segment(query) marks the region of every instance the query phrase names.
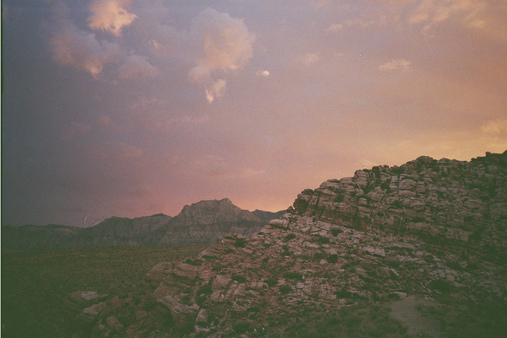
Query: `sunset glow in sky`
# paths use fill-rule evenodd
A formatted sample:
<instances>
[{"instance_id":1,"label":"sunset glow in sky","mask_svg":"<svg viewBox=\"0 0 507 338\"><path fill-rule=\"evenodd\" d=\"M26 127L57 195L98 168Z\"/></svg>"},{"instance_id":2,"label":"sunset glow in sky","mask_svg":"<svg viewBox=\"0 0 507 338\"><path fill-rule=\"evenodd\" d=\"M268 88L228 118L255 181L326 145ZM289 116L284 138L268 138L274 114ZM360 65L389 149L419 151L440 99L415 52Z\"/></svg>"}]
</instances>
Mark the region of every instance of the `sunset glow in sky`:
<instances>
[{"instance_id":1,"label":"sunset glow in sky","mask_svg":"<svg viewBox=\"0 0 507 338\"><path fill-rule=\"evenodd\" d=\"M469 160L487 152L507 151L507 3L502 0L219 0L211 1L125 0L4 0L2 24L2 224L59 224L89 226L107 216L135 217L163 213L174 216L188 203L228 197L240 208L276 211L287 208L304 188L315 188L328 179L352 176L355 170L376 165L399 165L423 155Z\"/></svg>"}]
</instances>

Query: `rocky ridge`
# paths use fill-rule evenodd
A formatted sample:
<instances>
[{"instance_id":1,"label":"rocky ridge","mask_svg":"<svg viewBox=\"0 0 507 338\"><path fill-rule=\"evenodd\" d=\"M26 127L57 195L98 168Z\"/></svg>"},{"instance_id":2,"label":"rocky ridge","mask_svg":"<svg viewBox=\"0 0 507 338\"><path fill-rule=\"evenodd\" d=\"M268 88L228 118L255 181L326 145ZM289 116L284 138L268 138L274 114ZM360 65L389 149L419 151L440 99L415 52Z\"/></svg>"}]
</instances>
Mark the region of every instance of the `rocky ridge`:
<instances>
[{"instance_id":1,"label":"rocky ridge","mask_svg":"<svg viewBox=\"0 0 507 338\"><path fill-rule=\"evenodd\" d=\"M356 172L353 178L326 181L317 189L303 191L285 215L270 222L249 239L235 233L204 250L195 259L158 263L146 276L152 287L122 299L115 297L102 302L100 310L88 315L95 337L108 335L164 337L183 335L198 336L256 336L265 330L274 336L291 336L310 323L310 318L329 318L329 314L350 311L361 302L402 299L408 296L430 299L445 299L472 306L487 304L494 309L494 315L472 319L480 322L481 334L505 332L505 311L507 294L507 152L500 154L490 154L467 162L421 157L400 167L382 166ZM115 310L119 308L129 309L130 316ZM382 314L382 322L389 323L387 314ZM361 330L353 334L366 335Z\"/></svg>"},{"instance_id":2,"label":"rocky ridge","mask_svg":"<svg viewBox=\"0 0 507 338\"><path fill-rule=\"evenodd\" d=\"M120 217L111 217L90 228L82 228L59 225L14 227L10 226L2 226L2 248L7 249L25 250L30 249L93 246L179 246L212 243L230 233L238 233L248 237L256 232L270 220L278 217L283 213L275 213L257 210L253 212L241 209L233 204L228 198L220 200L213 200L201 201L190 205L186 205L178 215L174 217L161 214L131 219Z\"/></svg>"}]
</instances>

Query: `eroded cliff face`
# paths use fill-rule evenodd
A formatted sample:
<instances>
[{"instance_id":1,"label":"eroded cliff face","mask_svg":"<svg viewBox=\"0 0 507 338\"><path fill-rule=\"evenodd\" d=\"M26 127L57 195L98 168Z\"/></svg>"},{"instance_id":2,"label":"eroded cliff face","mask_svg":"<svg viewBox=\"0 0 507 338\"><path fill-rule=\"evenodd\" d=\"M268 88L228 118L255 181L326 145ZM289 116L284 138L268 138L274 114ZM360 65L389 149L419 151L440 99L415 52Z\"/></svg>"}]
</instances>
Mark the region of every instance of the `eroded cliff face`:
<instances>
[{"instance_id":1,"label":"eroded cliff face","mask_svg":"<svg viewBox=\"0 0 507 338\"><path fill-rule=\"evenodd\" d=\"M296 214L313 217L352 228L364 230L376 229L395 234L402 233L410 233L422 236L443 237L467 242L471 236L478 236L485 232L484 240L492 245L499 245L497 238L487 236L488 229L500 223L504 224L507 217L507 151L502 154L490 154L467 162L447 159L435 160L429 157L420 157L399 167L378 166L371 169L355 171L355 176L338 180L328 180L315 190L308 189L299 194L292 209Z\"/></svg>"}]
</instances>

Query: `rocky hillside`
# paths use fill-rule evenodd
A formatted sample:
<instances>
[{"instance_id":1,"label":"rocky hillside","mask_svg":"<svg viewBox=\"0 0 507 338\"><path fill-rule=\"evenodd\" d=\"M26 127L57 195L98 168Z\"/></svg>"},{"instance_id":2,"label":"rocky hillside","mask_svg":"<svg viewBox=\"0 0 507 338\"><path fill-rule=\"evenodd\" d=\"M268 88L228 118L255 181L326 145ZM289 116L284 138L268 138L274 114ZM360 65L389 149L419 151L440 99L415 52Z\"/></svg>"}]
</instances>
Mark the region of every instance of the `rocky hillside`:
<instances>
[{"instance_id":1,"label":"rocky hillside","mask_svg":"<svg viewBox=\"0 0 507 338\"><path fill-rule=\"evenodd\" d=\"M87 303L76 322L88 324L94 336L141 336L158 337L181 336L253 336L264 334L271 336L333 336L340 332L345 336L407 336L411 331L389 313L391 308L378 305L417 299L426 301L411 310L430 317L438 324L422 333L432 336L503 336L507 329L507 153L491 154L466 162L422 157L399 167L382 166L356 172L353 178L326 181L317 189L303 191L285 215L270 222L250 238L239 235L229 235L200 253L197 259L158 263L146 276L152 287L132 292L125 298L111 296ZM400 308L399 303L393 303L393 308Z\"/></svg>"},{"instance_id":2,"label":"rocky hillside","mask_svg":"<svg viewBox=\"0 0 507 338\"><path fill-rule=\"evenodd\" d=\"M249 236L256 232L270 220L279 217L283 213L275 213L260 211L251 212L238 208L228 198L220 200L201 201L191 205L186 205L178 216L174 218L163 214L159 214L131 219L118 217L111 217L90 228L82 228L59 225L14 227L10 226L2 226L2 248L7 249L25 250L30 249L71 247L84 246L119 246L123 245L166 246L179 246L212 243L230 233L236 233ZM260 218L254 213L260 213Z\"/></svg>"}]
</instances>

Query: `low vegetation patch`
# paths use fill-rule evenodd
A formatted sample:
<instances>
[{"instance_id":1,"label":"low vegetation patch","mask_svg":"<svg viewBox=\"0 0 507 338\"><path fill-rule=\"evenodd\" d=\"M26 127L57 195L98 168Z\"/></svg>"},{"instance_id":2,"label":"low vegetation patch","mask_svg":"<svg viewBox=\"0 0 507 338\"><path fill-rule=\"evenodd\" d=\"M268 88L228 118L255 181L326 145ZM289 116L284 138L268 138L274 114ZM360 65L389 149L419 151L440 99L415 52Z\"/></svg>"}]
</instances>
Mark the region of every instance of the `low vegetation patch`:
<instances>
[{"instance_id":1,"label":"low vegetation patch","mask_svg":"<svg viewBox=\"0 0 507 338\"><path fill-rule=\"evenodd\" d=\"M68 296L77 291L96 291L100 294L118 295L124 297L146 283L146 273L159 262L172 261L182 257L194 257L207 246L166 248L160 247L90 247L22 252L2 251L2 333L2 337L40 337L71 336L65 329L70 325L77 314L74 309L69 307ZM146 310L160 305L154 303L144 305Z\"/></svg>"},{"instance_id":2,"label":"low vegetation patch","mask_svg":"<svg viewBox=\"0 0 507 338\"><path fill-rule=\"evenodd\" d=\"M270 287L276 286L278 283L278 279L274 277L270 277L270 278L266 280L266 284Z\"/></svg>"},{"instance_id":3,"label":"low vegetation patch","mask_svg":"<svg viewBox=\"0 0 507 338\"><path fill-rule=\"evenodd\" d=\"M447 293L451 292L453 287L451 283L448 281L444 279L438 279L431 282L430 282L428 286L432 289L439 291L443 293Z\"/></svg>"},{"instance_id":4,"label":"low vegetation patch","mask_svg":"<svg viewBox=\"0 0 507 338\"><path fill-rule=\"evenodd\" d=\"M292 290L290 286L286 285L283 285L279 287L279 292L283 295L289 294L288 293Z\"/></svg>"},{"instance_id":5,"label":"low vegetation patch","mask_svg":"<svg viewBox=\"0 0 507 338\"><path fill-rule=\"evenodd\" d=\"M199 259L190 259L190 258L185 260L185 263L191 265L198 266L202 265L203 261Z\"/></svg>"},{"instance_id":6,"label":"low vegetation patch","mask_svg":"<svg viewBox=\"0 0 507 338\"><path fill-rule=\"evenodd\" d=\"M246 243L246 239L244 238L239 238L235 240L234 246L237 248L241 248L245 247Z\"/></svg>"},{"instance_id":7,"label":"low vegetation patch","mask_svg":"<svg viewBox=\"0 0 507 338\"><path fill-rule=\"evenodd\" d=\"M302 279L302 274L298 272L287 272L283 274L283 277L287 279L295 279L299 280Z\"/></svg>"},{"instance_id":8,"label":"low vegetation patch","mask_svg":"<svg viewBox=\"0 0 507 338\"><path fill-rule=\"evenodd\" d=\"M334 237L339 236L337 235L343 232L343 231L339 229L335 228L333 229L331 229L330 233L331 231L331 233Z\"/></svg>"},{"instance_id":9,"label":"low vegetation patch","mask_svg":"<svg viewBox=\"0 0 507 338\"><path fill-rule=\"evenodd\" d=\"M245 283L247 282L247 278L243 276L234 274L231 277L231 279L238 282L239 283Z\"/></svg>"},{"instance_id":10,"label":"low vegetation patch","mask_svg":"<svg viewBox=\"0 0 507 338\"><path fill-rule=\"evenodd\" d=\"M286 237L285 235L284 242L287 242L291 240L292 239L296 238L296 235L294 233L290 233L292 234L288 234Z\"/></svg>"},{"instance_id":11,"label":"low vegetation patch","mask_svg":"<svg viewBox=\"0 0 507 338\"><path fill-rule=\"evenodd\" d=\"M210 295L212 294L212 290L211 283L208 283L202 286L197 290L196 295L202 295L200 294Z\"/></svg>"}]
</instances>

